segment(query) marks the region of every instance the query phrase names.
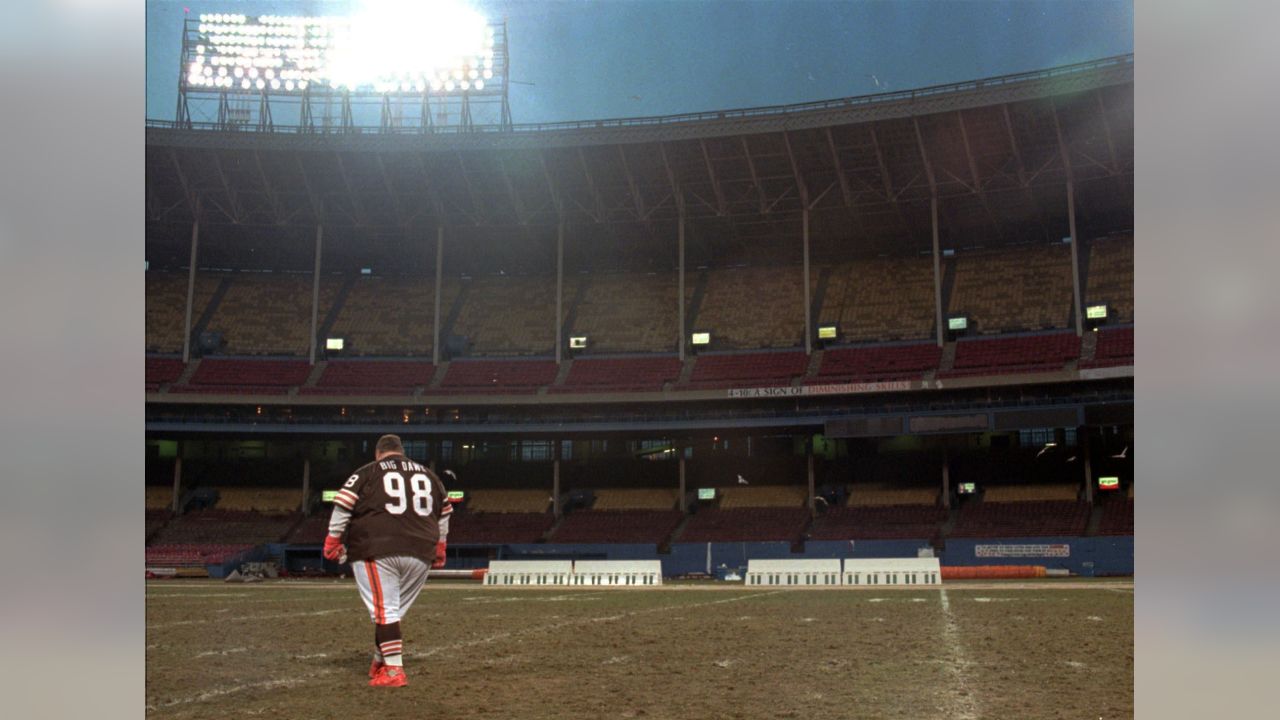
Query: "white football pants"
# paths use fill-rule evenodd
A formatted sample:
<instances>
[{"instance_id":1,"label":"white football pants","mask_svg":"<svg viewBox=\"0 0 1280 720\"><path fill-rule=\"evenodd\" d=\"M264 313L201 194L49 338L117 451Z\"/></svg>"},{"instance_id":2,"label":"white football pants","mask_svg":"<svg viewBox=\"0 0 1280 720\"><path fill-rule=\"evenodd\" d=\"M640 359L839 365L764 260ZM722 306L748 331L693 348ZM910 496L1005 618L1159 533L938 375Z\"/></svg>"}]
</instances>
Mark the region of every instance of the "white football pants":
<instances>
[{"instance_id":1,"label":"white football pants","mask_svg":"<svg viewBox=\"0 0 1280 720\"><path fill-rule=\"evenodd\" d=\"M409 556L390 556L368 561L353 561L351 566L361 597L369 611L372 621L377 624L388 624L398 622L416 599L429 575L429 564L418 558Z\"/></svg>"}]
</instances>

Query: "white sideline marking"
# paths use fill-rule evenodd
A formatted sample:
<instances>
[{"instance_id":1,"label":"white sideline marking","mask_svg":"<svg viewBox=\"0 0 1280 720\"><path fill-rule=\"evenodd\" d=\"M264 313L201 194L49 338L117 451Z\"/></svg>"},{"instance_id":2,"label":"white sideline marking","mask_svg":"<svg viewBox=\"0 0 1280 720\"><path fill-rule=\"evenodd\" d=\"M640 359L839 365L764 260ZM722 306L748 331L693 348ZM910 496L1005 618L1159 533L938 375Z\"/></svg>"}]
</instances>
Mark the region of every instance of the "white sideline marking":
<instances>
[{"instance_id":1,"label":"white sideline marking","mask_svg":"<svg viewBox=\"0 0 1280 720\"><path fill-rule=\"evenodd\" d=\"M968 667L972 664L966 657L959 639L958 626L951 612L947 591L940 588L940 600L944 618L943 635L944 641L951 656L951 661L946 664L952 675L955 682L955 691L952 705L947 716L964 720L976 720L979 716L976 700L966 680Z\"/></svg>"},{"instance_id":2,"label":"white sideline marking","mask_svg":"<svg viewBox=\"0 0 1280 720\"><path fill-rule=\"evenodd\" d=\"M261 615L226 617L222 618L176 621L165 623L148 624L146 629L158 629L171 627L206 624L216 622L250 621L257 620L283 619L314 616L318 616L354 611L350 608L340 608L302 613L278 613Z\"/></svg>"},{"instance_id":3,"label":"white sideline marking","mask_svg":"<svg viewBox=\"0 0 1280 720\"><path fill-rule=\"evenodd\" d=\"M568 621L529 628L524 630L498 634L485 638L436 647L422 652L410 653L409 657L424 657L445 651L492 643L504 639L571 626L602 622L609 622L634 616L669 610L717 605L783 593L789 590L776 590L699 603L667 605L608 616ZM315 672L297 675L287 678L213 689L190 697L173 700L159 705L146 705L146 711L153 711L196 702L204 702L247 690L295 687L332 672L329 668ZM337 609L306 613L295 613L235 618L226 618L226 620L244 620L323 615L338 612L352 612L352 609ZM162 626L190 624L209 621L182 621Z\"/></svg>"},{"instance_id":4,"label":"white sideline marking","mask_svg":"<svg viewBox=\"0 0 1280 720\"><path fill-rule=\"evenodd\" d=\"M487 637L464 641L407 654L410 657L427 657L442 652L488 644L505 639L518 637L546 631L553 631L567 627L613 621L650 613L715 605L739 601L756 597L763 597L789 591L777 590L700 603L668 605L612 615L566 621L492 635Z\"/></svg>"},{"instance_id":5,"label":"white sideline marking","mask_svg":"<svg viewBox=\"0 0 1280 720\"><path fill-rule=\"evenodd\" d=\"M284 688L297 686L317 677L331 673L333 670L325 669L312 673L286 678L249 683L221 688L216 688L193 696L173 700L157 705L147 705L145 710L152 711L195 702L203 702L247 690Z\"/></svg>"},{"instance_id":6,"label":"white sideline marking","mask_svg":"<svg viewBox=\"0 0 1280 720\"><path fill-rule=\"evenodd\" d=\"M235 655L239 652L248 652L248 647L234 647L229 650L207 650L204 652L197 652L195 657L208 657L216 655L221 655L225 656L230 655Z\"/></svg>"}]
</instances>

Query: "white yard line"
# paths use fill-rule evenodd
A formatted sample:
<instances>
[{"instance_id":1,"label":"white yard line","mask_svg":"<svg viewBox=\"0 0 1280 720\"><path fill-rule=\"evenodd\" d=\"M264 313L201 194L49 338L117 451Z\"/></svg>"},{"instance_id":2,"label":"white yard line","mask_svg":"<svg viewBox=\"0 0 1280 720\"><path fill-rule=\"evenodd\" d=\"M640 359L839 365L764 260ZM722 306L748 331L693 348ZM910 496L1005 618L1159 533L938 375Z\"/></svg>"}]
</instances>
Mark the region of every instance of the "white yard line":
<instances>
[{"instance_id":1,"label":"white yard line","mask_svg":"<svg viewBox=\"0 0 1280 720\"><path fill-rule=\"evenodd\" d=\"M146 705L146 711L154 711L197 702L204 702L247 690L272 689L294 687L334 671L325 669L316 672L285 678L243 684L212 689L193 696L172 700L156 705Z\"/></svg>"},{"instance_id":2,"label":"white yard line","mask_svg":"<svg viewBox=\"0 0 1280 720\"><path fill-rule=\"evenodd\" d=\"M413 657L424 657L447 651L467 648L540 632L552 631L566 627L613 621L651 613L723 604L783 593L789 590L766 591L712 601L688 604L679 603L612 615L554 623L452 644L409 654ZM147 705L147 711L156 711L181 705L212 700L243 691L295 687L332 672L328 669L315 672L297 675L287 678L216 688L189 697L172 700L158 705ZM330 614L336 612L353 612L349 609L278 615L225 618L221 620L235 620L262 619ZM185 621L166 625L182 625L208 621Z\"/></svg>"},{"instance_id":3,"label":"white yard line","mask_svg":"<svg viewBox=\"0 0 1280 720\"><path fill-rule=\"evenodd\" d=\"M778 590L698 603L668 605L605 616L577 619L527 628L521 630L499 633L487 637L459 642L414 653L407 653L411 657L427 657L442 652L488 644L510 638L520 637L541 632L553 631L569 627L614 621L645 614L681 609L687 609L735 602L755 597L762 597L787 592L787 590Z\"/></svg>"},{"instance_id":4,"label":"white yard line","mask_svg":"<svg viewBox=\"0 0 1280 720\"><path fill-rule=\"evenodd\" d=\"M337 613L346 613L355 612L355 608L339 608L333 609L301 613L279 613L260 615L224 617L177 621L147 625L148 630L213 623L297 618L302 617L327 615Z\"/></svg>"},{"instance_id":5,"label":"white yard line","mask_svg":"<svg viewBox=\"0 0 1280 720\"><path fill-rule=\"evenodd\" d=\"M975 697L967 682L967 673L972 663L967 657L960 642L958 626L951 611L946 588L940 588L940 600L944 622L943 627L943 640L950 657L946 665L952 674L954 682L947 717L962 720L976 720L980 715Z\"/></svg>"}]
</instances>

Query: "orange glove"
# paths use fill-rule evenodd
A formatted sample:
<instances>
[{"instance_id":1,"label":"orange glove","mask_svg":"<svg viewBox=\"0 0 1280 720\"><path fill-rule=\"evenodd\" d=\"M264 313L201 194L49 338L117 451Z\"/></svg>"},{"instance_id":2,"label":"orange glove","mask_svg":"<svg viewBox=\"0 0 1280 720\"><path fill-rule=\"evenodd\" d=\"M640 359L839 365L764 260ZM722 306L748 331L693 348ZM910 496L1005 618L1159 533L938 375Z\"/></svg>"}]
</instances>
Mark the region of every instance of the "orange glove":
<instances>
[{"instance_id":1,"label":"orange glove","mask_svg":"<svg viewBox=\"0 0 1280 720\"><path fill-rule=\"evenodd\" d=\"M435 558L431 565L431 569L440 569L444 567L446 563L446 540L439 540L436 546Z\"/></svg>"},{"instance_id":2,"label":"orange glove","mask_svg":"<svg viewBox=\"0 0 1280 720\"><path fill-rule=\"evenodd\" d=\"M345 546L341 542L339 537L330 535L326 537L322 554L324 558L337 563L345 563L347 554Z\"/></svg>"}]
</instances>

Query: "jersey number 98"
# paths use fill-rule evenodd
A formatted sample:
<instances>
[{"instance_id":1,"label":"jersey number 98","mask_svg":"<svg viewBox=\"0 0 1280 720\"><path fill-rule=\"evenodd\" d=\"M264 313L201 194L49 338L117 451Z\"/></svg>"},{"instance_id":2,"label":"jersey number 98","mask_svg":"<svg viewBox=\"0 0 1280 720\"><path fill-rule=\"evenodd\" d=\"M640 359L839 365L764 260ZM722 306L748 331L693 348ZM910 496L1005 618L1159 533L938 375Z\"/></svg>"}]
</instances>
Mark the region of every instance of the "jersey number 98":
<instances>
[{"instance_id":1,"label":"jersey number 98","mask_svg":"<svg viewBox=\"0 0 1280 720\"><path fill-rule=\"evenodd\" d=\"M388 472L383 475L385 493L396 501L395 503L385 503L386 512L396 515L404 514L411 504L415 513L421 516L427 516L431 514L433 501L430 490L430 485L427 475L423 473L414 474L408 479L413 501L409 500L404 477L399 472Z\"/></svg>"}]
</instances>

